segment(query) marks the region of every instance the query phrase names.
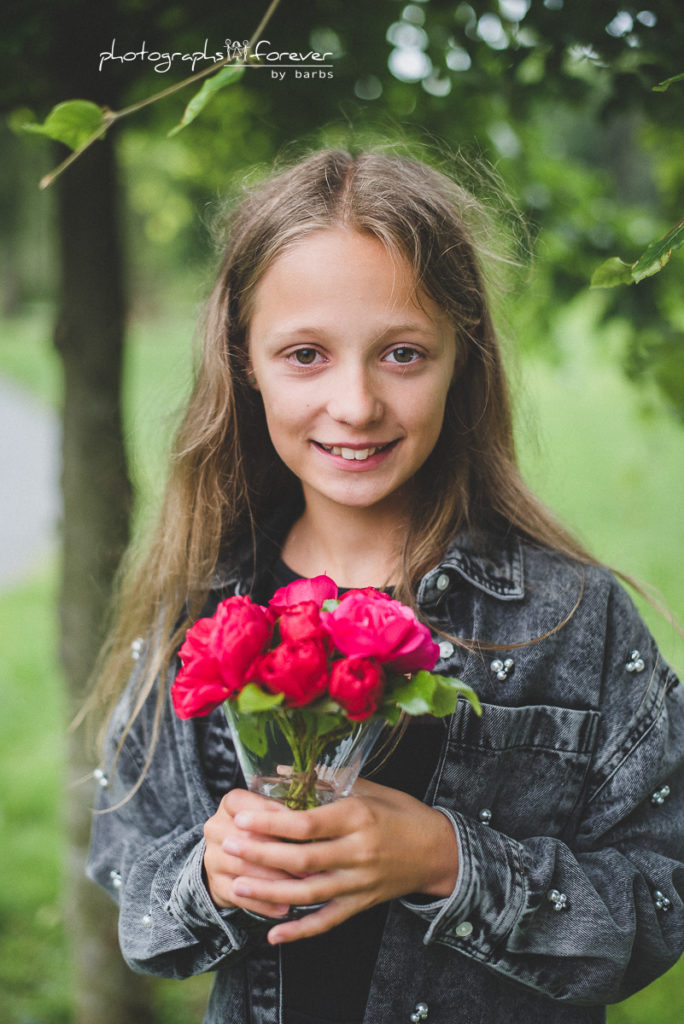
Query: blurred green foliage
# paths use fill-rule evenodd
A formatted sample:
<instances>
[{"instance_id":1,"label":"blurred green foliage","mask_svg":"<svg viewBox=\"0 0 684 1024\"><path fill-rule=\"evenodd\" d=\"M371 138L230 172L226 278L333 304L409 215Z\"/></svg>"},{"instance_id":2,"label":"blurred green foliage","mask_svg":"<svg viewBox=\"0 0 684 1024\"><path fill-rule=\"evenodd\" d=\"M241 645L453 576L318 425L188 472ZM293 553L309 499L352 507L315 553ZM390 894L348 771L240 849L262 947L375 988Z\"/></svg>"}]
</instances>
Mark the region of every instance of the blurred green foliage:
<instances>
[{"instance_id":1,"label":"blurred green foliage","mask_svg":"<svg viewBox=\"0 0 684 1024\"><path fill-rule=\"evenodd\" d=\"M278 157L320 144L359 146L396 139L433 151L475 180L479 158L489 159L526 219L529 266L509 287L507 331L518 340L524 363L517 386L523 464L532 483L600 556L618 567L659 583L681 617L684 601L677 554L682 548L681 430L675 417L684 418L684 308L681 252L663 273L628 289L588 293L591 272L609 255L635 259L651 239L665 233L684 211L684 135L681 131L682 81L657 94L652 87L682 71L684 15L678 0L654 0L645 6L609 0L415 0L379 0L362 8L339 0L284 0L266 35L278 49L333 49L334 77L326 81L275 80L255 69L214 98L190 127L169 139L190 94L183 93L138 115L116 133L126 214L129 289L132 310L125 397L129 449L142 523L163 478L161 452L188 384L189 344L199 302L211 277L210 226L234 190ZM0 650L0 694L4 708L0 762L3 774L0 920L0 1004L12 1023L66 1024L69 1017L69 977L59 895L61 853L59 809L61 686L54 653L52 572L0 598L0 615L13 642ZM191 6L162 0L113 0L98 6L75 0L36 0L30 5L9 5L0 42L0 106L15 126L25 119L43 120L53 104L76 97L55 92L60 63L94 61L115 35L122 49L141 45L190 53L203 43L248 38L264 6L199 0ZM37 192L39 178L62 157L43 140L18 136L2 124L0 173L0 303L8 315L0 355L4 369L59 406L60 374L49 344L49 308L58 275L52 194ZM148 65L109 62L85 99L116 107L142 98L187 74L187 64L161 75ZM609 1014L610 1024L680 1024L684 964ZM207 979L159 989L166 1024L182 1024L200 1018ZM647 611L663 648L680 667L684 658L671 630ZM541 446L527 422L539 414Z\"/></svg>"},{"instance_id":2,"label":"blurred green foliage","mask_svg":"<svg viewBox=\"0 0 684 1024\"><path fill-rule=\"evenodd\" d=\"M341 0L283 0L265 34L276 50L332 50L333 79L272 81L268 68L247 70L240 82L217 94L194 123L173 140L167 138L195 87L139 113L117 133L129 208L130 291L137 306L162 302L165 283L183 289L186 269L206 258L206 225L221 198L245 172L282 152L335 139L343 145L399 137L434 143L447 154L457 150L491 160L530 224L530 240L537 267L527 315L546 329L535 332L535 342L550 351L551 324L556 308L587 288L595 267L614 254L630 262L681 218L684 207L684 140L680 128L684 81L674 82L666 92L653 92L658 83L682 73L684 12L677 0L654 0L646 7L609 0L471 0L420 0L410 3L382 0L359 11ZM266 4L248 6L201 0L191 10L183 5L114 0L95 11L80 0L35 0L33 16L41 14L41 31L31 44L39 65L29 81L19 68L32 17L12 12L0 48L3 66L17 71L0 90L1 108L32 107L37 121L46 116L50 104L69 98L50 92L56 59L68 52L71 26L80 26L75 60L96 62L115 36L119 53L141 47L191 53L208 41L208 53L249 36ZM684 417L684 340L681 255L677 253L667 271L630 289L616 289L604 300L601 317L624 323L624 345L617 357L632 379L658 384L678 416ZM191 66L178 60L163 74L141 59L136 62L105 62L87 99L114 106L137 101L186 76ZM0 169L20 211L48 203L19 169ZM25 293L37 286L27 275Z\"/></svg>"}]
</instances>

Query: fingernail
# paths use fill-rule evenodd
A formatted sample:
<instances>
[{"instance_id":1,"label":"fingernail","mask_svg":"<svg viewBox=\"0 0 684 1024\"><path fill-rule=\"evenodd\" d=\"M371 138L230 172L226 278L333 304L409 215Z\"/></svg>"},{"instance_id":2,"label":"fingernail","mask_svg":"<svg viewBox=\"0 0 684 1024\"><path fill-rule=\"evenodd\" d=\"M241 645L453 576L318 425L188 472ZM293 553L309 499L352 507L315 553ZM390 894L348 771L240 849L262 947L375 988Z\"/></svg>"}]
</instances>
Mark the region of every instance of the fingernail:
<instances>
[{"instance_id":1,"label":"fingernail","mask_svg":"<svg viewBox=\"0 0 684 1024\"><path fill-rule=\"evenodd\" d=\"M241 828L247 829L251 826L253 821L253 817L250 813L246 812L239 812L235 817L234 821L237 826Z\"/></svg>"},{"instance_id":2,"label":"fingernail","mask_svg":"<svg viewBox=\"0 0 684 1024\"><path fill-rule=\"evenodd\" d=\"M241 847L236 841L232 840L224 840L222 843L222 850L227 853L234 855L239 855L241 852Z\"/></svg>"},{"instance_id":3,"label":"fingernail","mask_svg":"<svg viewBox=\"0 0 684 1024\"><path fill-rule=\"evenodd\" d=\"M249 897L252 894L251 887L248 883L240 881L236 881L233 885L233 890L236 895Z\"/></svg>"},{"instance_id":4,"label":"fingernail","mask_svg":"<svg viewBox=\"0 0 684 1024\"><path fill-rule=\"evenodd\" d=\"M268 933L268 940L271 945L279 944L282 940L281 934L276 931L278 930L273 930Z\"/></svg>"}]
</instances>

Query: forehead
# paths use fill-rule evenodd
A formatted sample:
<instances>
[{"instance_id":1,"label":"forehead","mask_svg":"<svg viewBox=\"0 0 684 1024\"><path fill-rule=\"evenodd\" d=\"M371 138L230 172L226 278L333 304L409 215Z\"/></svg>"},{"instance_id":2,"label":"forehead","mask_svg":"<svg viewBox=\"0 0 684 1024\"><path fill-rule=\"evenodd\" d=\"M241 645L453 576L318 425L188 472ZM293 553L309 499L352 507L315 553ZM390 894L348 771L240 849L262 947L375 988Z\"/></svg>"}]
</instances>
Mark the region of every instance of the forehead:
<instances>
[{"instance_id":1,"label":"forehead","mask_svg":"<svg viewBox=\"0 0 684 1024\"><path fill-rule=\"evenodd\" d=\"M365 308L369 313L411 311L417 315L434 321L441 318L441 309L416 287L416 278L413 268L404 256L391 250L375 236L342 227L317 230L299 239L278 256L267 269L254 289L248 317L251 322L288 310L301 312Z\"/></svg>"}]
</instances>

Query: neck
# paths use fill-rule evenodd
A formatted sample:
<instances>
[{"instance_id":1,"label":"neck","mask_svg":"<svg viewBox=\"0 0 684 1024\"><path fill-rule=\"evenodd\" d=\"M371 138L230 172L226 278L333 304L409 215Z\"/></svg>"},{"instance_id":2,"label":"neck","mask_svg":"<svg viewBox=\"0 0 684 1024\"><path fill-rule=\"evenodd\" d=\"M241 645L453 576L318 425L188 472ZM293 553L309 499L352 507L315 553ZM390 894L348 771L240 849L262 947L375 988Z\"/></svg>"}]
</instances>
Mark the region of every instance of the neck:
<instances>
[{"instance_id":1,"label":"neck","mask_svg":"<svg viewBox=\"0 0 684 1024\"><path fill-rule=\"evenodd\" d=\"M290 530L282 549L282 558L292 570L303 576L310 577L326 573L341 587L350 588L370 586L383 587L395 584L398 580L401 553L406 530L406 515L397 510L397 501L393 509L355 509L335 507L318 508L315 503L307 502L306 509Z\"/></svg>"}]
</instances>

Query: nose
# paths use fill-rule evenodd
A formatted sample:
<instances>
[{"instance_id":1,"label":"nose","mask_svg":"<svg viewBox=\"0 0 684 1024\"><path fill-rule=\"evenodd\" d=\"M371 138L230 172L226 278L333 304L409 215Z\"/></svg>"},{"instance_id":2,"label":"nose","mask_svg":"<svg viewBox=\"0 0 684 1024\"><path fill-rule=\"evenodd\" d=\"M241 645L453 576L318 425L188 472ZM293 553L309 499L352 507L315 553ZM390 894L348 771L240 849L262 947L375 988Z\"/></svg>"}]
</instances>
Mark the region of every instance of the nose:
<instances>
[{"instance_id":1,"label":"nose","mask_svg":"<svg viewBox=\"0 0 684 1024\"><path fill-rule=\"evenodd\" d=\"M340 368L331 380L331 390L328 405L328 414L336 421L357 428L361 428L377 422L382 418L384 406L371 370L363 365L351 364Z\"/></svg>"}]
</instances>

